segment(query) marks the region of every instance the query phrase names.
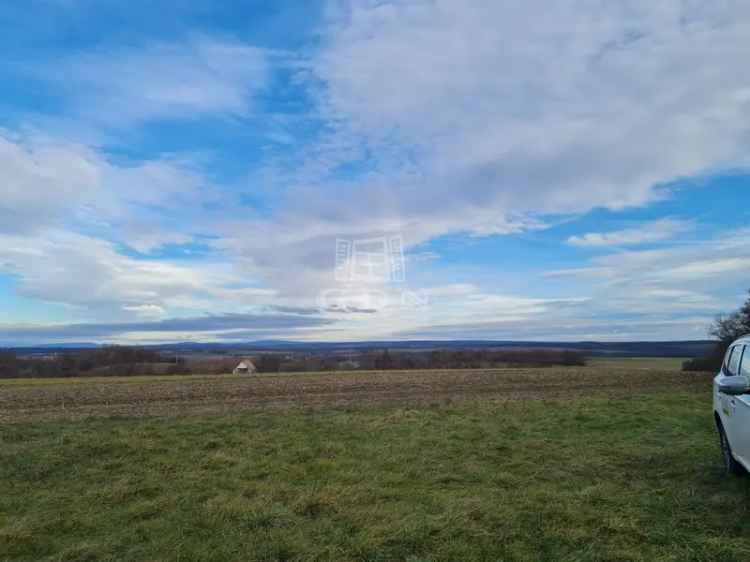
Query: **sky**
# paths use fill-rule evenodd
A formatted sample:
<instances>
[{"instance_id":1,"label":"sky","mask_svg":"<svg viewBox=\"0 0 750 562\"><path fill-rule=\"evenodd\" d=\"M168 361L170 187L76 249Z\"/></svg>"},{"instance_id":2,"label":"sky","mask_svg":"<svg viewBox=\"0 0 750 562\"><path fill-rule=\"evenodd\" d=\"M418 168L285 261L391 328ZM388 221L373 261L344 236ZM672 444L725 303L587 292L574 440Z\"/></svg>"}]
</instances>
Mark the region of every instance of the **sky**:
<instances>
[{"instance_id":1,"label":"sky","mask_svg":"<svg viewBox=\"0 0 750 562\"><path fill-rule=\"evenodd\" d=\"M750 40L750 4L744 1L456 0L248 0L220 3L209 0L6 0L0 10L0 346L79 342L120 343L451 339L579 341L703 339L716 315L738 308L750 287Z\"/></svg>"}]
</instances>

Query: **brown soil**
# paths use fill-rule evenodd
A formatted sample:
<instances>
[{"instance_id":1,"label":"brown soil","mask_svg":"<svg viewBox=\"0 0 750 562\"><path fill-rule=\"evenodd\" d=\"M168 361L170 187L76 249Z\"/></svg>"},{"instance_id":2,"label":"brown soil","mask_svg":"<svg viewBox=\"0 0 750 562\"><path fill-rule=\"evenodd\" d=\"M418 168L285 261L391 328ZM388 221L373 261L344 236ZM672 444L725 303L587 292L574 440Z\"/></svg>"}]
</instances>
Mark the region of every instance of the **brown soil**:
<instances>
[{"instance_id":1,"label":"brown soil","mask_svg":"<svg viewBox=\"0 0 750 562\"><path fill-rule=\"evenodd\" d=\"M637 370L625 368L588 367L430 371L355 372L323 374L292 374L237 376L210 376L139 379L56 380L0 382L0 423L36 420L73 419L120 416L129 417L222 414L250 409L299 407L310 408L350 408L372 405L398 404L405 405L429 405L468 400L568 399L587 396L619 398L663 392L710 392L711 374L684 373L660 369Z\"/></svg>"}]
</instances>

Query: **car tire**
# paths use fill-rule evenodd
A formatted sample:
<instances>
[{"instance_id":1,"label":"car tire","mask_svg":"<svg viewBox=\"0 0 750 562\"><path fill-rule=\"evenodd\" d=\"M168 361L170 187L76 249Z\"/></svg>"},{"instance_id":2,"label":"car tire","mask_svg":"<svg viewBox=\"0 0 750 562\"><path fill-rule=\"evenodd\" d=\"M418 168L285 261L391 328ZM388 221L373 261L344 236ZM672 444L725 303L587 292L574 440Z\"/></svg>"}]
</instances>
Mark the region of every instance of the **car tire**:
<instances>
[{"instance_id":1,"label":"car tire","mask_svg":"<svg viewBox=\"0 0 750 562\"><path fill-rule=\"evenodd\" d=\"M729 441L723 426L720 423L717 428L718 430L723 461L725 473L728 475L739 475L744 473L744 470L741 464L734 459Z\"/></svg>"}]
</instances>

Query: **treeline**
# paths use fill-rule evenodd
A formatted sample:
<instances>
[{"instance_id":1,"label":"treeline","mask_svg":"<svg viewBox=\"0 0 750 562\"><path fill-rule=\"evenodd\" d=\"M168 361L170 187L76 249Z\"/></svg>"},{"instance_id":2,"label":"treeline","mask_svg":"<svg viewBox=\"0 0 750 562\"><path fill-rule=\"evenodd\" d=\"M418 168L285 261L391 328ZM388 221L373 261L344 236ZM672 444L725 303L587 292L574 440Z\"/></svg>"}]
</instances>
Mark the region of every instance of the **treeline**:
<instances>
[{"instance_id":1,"label":"treeline","mask_svg":"<svg viewBox=\"0 0 750 562\"><path fill-rule=\"evenodd\" d=\"M20 357L11 351L0 352L0 378L24 378L102 376L165 375L200 373L205 374L215 374L231 372L236 362L231 358L217 360L189 361L177 356L166 356L154 351L136 347L122 346L106 346L98 349L68 351L46 356L32 356Z\"/></svg>"},{"instance_id":2,"label":"treeline","mask_svg":"<svg viewBox=\"0 0 750 562\"><path fill-rule=\"evenodd\" d=\"M729 315L718 317L711 326L710 333L717 341L715 348L704 357L695 358L684 362L682 367L684 371L707 371L716 372L721 369L725 354L733 342L744 336L750 335L750 298L748 298L740 309Z\"/></svg>"},{"instance_id":3,"label":"treeline","mask_svg":"<svg viewBox=\"0 0 750 562\"><path fill-rule=\"evenodd\" d=\"M254 361L259 372L307 372L349 370L416 370L439 369L462 369L525 366L581 366L586 364L586 357L577 351L552 349L518 350L501 350L470 349L466 350L438 350L427 352L393 352L388 350L350 355L308 355L284 356L277 354L263 354Z\"/></svg>"},{"instance_id":4,"label":"treeline","mask_svg":"<svg viewBox=\"0 0 750 562\"><path fill-rule=\"evenodd\" d=\"M364 352L353 355L329 354L288 354L266 353L251 358L259 373L373 370L459 369L525 366L586 365L585 355L575 351L556 349L509 350L468 349L464 350L438 350L426 352L395 352L387 350ZM0 378L72 377L201 374L230 374L239 361L238 357L189 358L168 355L143 348L120 346L108 346L90 350L71 350L45 356L18 356L10 351L0 352Z\"/></svg>"}]
</instances>

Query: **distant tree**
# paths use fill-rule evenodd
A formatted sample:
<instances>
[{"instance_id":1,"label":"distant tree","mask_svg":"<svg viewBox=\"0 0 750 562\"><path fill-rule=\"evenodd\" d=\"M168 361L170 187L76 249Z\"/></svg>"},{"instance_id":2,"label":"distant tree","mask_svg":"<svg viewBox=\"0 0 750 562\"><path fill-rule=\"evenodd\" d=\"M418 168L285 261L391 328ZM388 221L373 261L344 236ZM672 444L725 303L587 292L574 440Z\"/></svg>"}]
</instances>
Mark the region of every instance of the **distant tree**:
<instances>
[{"instance_id":1,"label":"distant tree","mask_svg":"<svg viewBox=\"0 0 750 562\"><path fill-rule=\"evenodd\" d=\"M375 369L380 370L389 370L394 368L394 361L387 349L385 349L380 355L375 358L374 365Z\"/></svg>"},{"instance_id":2,"label":"distant tree","mask_svg":"<svg viewBox=\"0 0 750 562\"><path fill-rule=\"evenodd\" d=\"M750 334L750 298L748 298L739 310L727 316L721 316L716 319L710 330L710 334L719 340L720 354L723 356L731 343L741 337Z\"/></svg>"},{"instance_id":3,"label":"distant tree","mask_svg":"<svg viewBox=\"0 0 750 562\"><path fill-rule=\"evenodd\" d=\"M581 353L576 351L570 350L564 350L562 353L561 360L562 364L568 366L585 366L587 362L585 356Z\"/></svg>"},{"instance_id":4,"label":"distant tree","mask_svg":"<svg viewBox=\"0 0 750 562\"><path fill-rule=\"evenodd\" d=\"M336 357L326 357L321 360L320 366L320 371L335 371L338 367L338 361Z\"/></svg>"},{"instance_id":5,"label":"distant tree","mask_svg":"<svg viewBox=\"0 0 750 562\"><path fill-rule=\"evenodd\" d=\"M10 378L19 376L21 363L14 353L7 351L9 352L0 352L0 378Z\"/></svg>"},{"instance_id":6,"label":"distant tree","mask_svg":"<svg viewBox=\"0 0 750 562\"><path fill-rule=\"evenodd\" d=\"M70 377L78 375L78 356L72 353L64 354L59 357L58 362L60 366L61 374L64 377Z\"/></svg>"},{"instance_id":7,"label":"distant tree","mask_svg":"<svg viewBox=\"0 0 750 562\"><path fill-rule=\"evenodd\" d=\"M280 372L281 358L278 354L264 354L259 356L255 364L258 372L265 373Z\"/></svg>"},{"instance_id":8,"label":"distant tree","mask_svg":"<svg viewBox=\"0 0 750 562\"><path fill-rule=\"evenodd\" d=\"M709 356L688 361L683 363L683 370L688 371L706 370L711 371L718 370L731 343L743 336L750 335L750 296L740 309L728 315L719 316L714 322L709 330L709 334L718 340L714 350Z\"/></svg>"}]
</instances>

